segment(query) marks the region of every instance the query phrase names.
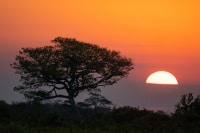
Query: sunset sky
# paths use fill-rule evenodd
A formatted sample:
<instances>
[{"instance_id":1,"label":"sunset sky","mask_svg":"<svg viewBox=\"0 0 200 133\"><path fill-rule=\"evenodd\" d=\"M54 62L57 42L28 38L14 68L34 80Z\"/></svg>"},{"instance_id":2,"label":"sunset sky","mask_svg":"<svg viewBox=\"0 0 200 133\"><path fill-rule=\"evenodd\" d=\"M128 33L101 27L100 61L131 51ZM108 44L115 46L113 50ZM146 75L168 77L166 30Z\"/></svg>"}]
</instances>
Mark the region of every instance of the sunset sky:
<instances>
[{"instance_id":1,"label":"sunset sky","mask_svg":"<svg viewBox=\"0 0 200 133\"><path fill-rule=\"evenodd\" d=\"M104 95L118 106L130 105L131 106L139 106L152 109L163 109L168 111L173 108L180 98L181 95L190 92L194 93L195 95L200 94L200 40L200 1L196 0L128 0L124 1L118 0L27 0L5 0L0 2L0 69L0 98L9 102L22 100L24 97L13 91L13 87L18 84L19 77L14 72L10 66L21 47L32 47L49 45L51 40L58 36L75 38L81 41L97 44L102 47L106 47L109 49L120 51L123 56L132 58L135 65L135 70L131 71L130 75L122 80L118 84L108 87L102 88ZM180 85L159 85L145 84L146 79L152 72L163 70L171 72L177 79Z\"/></svg>"}]
</instances>

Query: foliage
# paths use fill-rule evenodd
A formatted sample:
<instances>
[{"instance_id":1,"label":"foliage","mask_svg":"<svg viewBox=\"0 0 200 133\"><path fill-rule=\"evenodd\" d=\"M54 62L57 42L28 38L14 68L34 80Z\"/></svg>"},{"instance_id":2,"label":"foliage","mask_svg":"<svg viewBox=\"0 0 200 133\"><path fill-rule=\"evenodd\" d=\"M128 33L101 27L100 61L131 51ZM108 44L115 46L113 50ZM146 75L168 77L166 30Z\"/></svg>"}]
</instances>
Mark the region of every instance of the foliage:
<instances>
[{"instance_id":1,"label":"foliage","mask_svg":"<svg viewBox=\"0 0 200 133\"><path fill-rule=\"evenodd\" d=\"M102 86L112 85L118 82L122 78L128 75L129 71L133 69L133 65L131 59L121 56L119 52L115 51L108 50L107 48L102 48L96 45L78 41L76 39L57 37L52 42L56 44L52 46L48 46L33 48L22 48L18 55L16 56L15 61L10 65L15 69L17 74L21 75L21 80L22 84L14 88L14 90L24 94L25 97L32 100L44 100L58 98L63 98L79 115L79 112L74 99L80 93L86 90L90 90L95 89Z\"/></svg>"},{"instance_id":2,"label":"foliage","mask_svg":"<svg viewBox=\"0 0 200 133\"><path fill-rule=\"evenodd\" d=\"M63 133L67 132L72 133L117 133L163 133L196 133L200 132L200 119L192 120L185 119L185 114L177 116L176 114L170 115L166 114L161 111L155 112L144 109L133 107L126 106L122 107L114 108L110 110L104 110L104 111L91 116L91 119L79 118L73 116L71 110L67 107L62 104L58 103L47 103L43 104L35 102L18 103L8 104L4 102L2 103L7 105L2 107L7 107L10 117L7 117L8 121L0 121L0 131L3 133L9 133L13 132L20 133L47 133L45 132L54 133Z\"/></svg>"},{"instance_id":3,"label":"foliage","mask_svg":"<svg viewBox=\"0 0 200 133\"><path fill-rule=\"evenodd\" d=\"M191 132L194 130L196 132L200 132L200 128L196 128L196 127L200 127L200 97L199 95L195 97L194 97L192 93L188 93L190 94L185 94L181 96L180 102L175 106L175 112L173 116L174 121L176 121L176 122L175 126L180 127L186 131Z\"/></svg>"},{"instance_id":4,"label":"foliage","mask_svg":"<svg viewBox=\"0 0 200 133\"><path fill-rule=\"evenodd\" d=\"M90 119L95 115L99 113L110 111L112 106L113 106L112 102L110 101L100 94L100 90L98 89L96 90L90 91L89 96L89 98L87 98L82 102L78 102L78 104L77 104L79 107L81 111L82 115L83 116L87 119Z\"/></svg>"},{"instance_id":5,"label":"foliage","mask_svg":"<svg viewBox=\"0 0 200 133\"><path fill-rule=\"evenodd\" d=\"M100 90L98 89L96 90L90 91L89 96L89 98L86 98L83 102L79 102L78 105L78 106L84 110L93 109L95 114L99 112L104 111L106 108L106 110L110 110L110 108L113 104L112 102L105 97L100 94Z\"/></svg>"},{"instance_id":6,"label":"foliage","mask_svg":"<svg viewBox=\"0 0 200 133\"><path fill-rule=\"evenodd\" d=\"M188 93L190 94L186 94L182 95L180 102L174 107L176 107L175 112L176 115L194 115L198 116L196 115L200 116L200 98L199 94L197 97L194 97L192 93Z\"/></svg>"},{"instance_id":7,"label":"foliage","mask_svg":"<svg viewBox=\"0 0 200 133\"><path fill-rule=\"evenodd\" d=\"M0 101L0 121L8 122L10 117L10 108L9 103L8 105L5 101L1 100Z\"/></svg>"},{"instance_id":8,"label":"foliage","mask_svg":"<svg viewBox=\"0 0 200 133\"><path fill-rule=\"evenodd\" d=\"M90 97L86 99L85 100L84 102L90 107L95 109L96 110L99 108L105 108L110 105L112 105L112 102L107 99L103 96L98 93L92 92L90 93Z\"/></svg>"}]
</instances>

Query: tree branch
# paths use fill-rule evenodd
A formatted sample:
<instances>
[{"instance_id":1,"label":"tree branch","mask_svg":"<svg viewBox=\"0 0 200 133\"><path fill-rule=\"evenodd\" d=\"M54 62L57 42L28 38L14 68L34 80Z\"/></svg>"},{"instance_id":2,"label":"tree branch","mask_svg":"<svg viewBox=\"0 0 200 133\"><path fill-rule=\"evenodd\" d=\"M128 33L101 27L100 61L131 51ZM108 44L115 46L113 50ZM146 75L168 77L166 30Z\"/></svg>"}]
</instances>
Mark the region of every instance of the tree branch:
<instances>
[{"instance_id":1,"label":"tree branch","mask_svg":"<svg viewBox=\"0 0 200 133\"><path fill-rule=\"evenodd\" d=\"M60 98L69 99L69 96L67 96L59 94L60 95L51 96L45 97L45 99L49 99Z\"/></svg>"},{"instance_id":2,"label":"tree branch","mask_svg":"<svg viewBox=\"0 0 200 133\"><path fill-rule=\"evenodd\" d=\"M64 95L58 94L60 95L51 96L47 96L35 98L40 101L45 100L49 99L48 100L50 99L59 98L69 99L69 97Z\"/></svg>"}]
</instances>

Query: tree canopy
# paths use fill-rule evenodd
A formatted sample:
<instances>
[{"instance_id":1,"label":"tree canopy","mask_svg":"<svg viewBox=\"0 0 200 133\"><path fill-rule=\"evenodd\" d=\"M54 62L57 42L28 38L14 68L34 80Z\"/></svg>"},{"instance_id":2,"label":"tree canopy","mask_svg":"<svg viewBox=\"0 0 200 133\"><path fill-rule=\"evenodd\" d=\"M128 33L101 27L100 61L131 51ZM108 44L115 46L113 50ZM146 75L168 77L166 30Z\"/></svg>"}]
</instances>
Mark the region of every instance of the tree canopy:
<instances>
[{"instance_id":1,"label":"tree canopy","mask_svg":"<svg viewBox=\"0 0 200 133\"><path fill-rule=\"evenodd\" d=\"M199 95L195 97L194 97L192 93L188 93L190 94L186 94L182 95L180 102L174 107L176 107L175 110L175 114L178 115L186 115L184 116L191 115L198 115L198 119L199 118L200 112L200 95Z\"/></svg>"},{"instance_id":2,"label":"tree canopy","mask_svg":"<svg viewBox=\"0 0 200 133\"><path fill-rule=\"evenodd\" d=\"M75 39L68 38L57 37L52 41L54 45L32 48L22 48L19 52L14 61L11 65L21 77L20 78L21 84L13 89L23 94L26 98L34 100L42 100L58 98L64 98L69 104L72 108L76 108L76 105L74 99L81 92L87 90L95 89L102 86L112 85L116 83L121 79L129 74L129 73L133 68L133 64L130 58L122 57L119 52L105 48L99 47L98 45L82 42Z\"/></svg>"}]
</instances>

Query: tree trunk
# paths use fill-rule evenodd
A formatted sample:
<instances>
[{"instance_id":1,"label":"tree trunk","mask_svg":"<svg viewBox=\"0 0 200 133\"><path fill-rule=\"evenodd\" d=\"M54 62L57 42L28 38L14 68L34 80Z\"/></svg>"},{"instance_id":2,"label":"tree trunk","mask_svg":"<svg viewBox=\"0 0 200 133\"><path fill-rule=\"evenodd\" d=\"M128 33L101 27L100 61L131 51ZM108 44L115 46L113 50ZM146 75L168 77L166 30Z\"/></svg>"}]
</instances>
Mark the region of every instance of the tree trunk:
<instances>
[{"instance_id":1,"label":"tree trunk","mask_svg":"<svg viewBox=\"0 0 200 133\"><path fill-rule=\"evenodd\" d=\"M75 112L77 116L77 117L81 118L81 114L80 111L75 102L74 97L70 97L70 99L69 100L72 108Z\"/></svg>"}]
</instances>

